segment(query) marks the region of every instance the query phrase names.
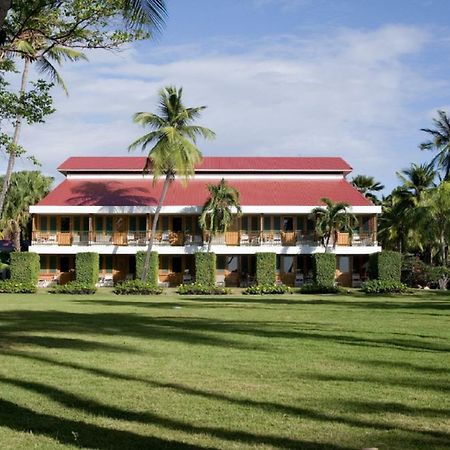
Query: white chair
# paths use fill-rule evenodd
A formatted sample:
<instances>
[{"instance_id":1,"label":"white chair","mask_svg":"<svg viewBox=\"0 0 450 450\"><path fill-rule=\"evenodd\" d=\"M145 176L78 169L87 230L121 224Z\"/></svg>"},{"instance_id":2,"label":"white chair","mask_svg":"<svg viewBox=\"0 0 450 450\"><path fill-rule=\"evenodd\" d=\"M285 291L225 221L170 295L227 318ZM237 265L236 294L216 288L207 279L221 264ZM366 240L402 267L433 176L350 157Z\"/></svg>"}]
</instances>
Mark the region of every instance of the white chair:
<instances>
[{"instance_id":1,"label":"white chair","mask_svg":"<svg viewBox=\"0 0 450 450\"><path fill-rule=\"evenodd\" d=\"M240 245L249 245L249 238L248 234L242 233L240 236Z\"/></svg>"},{"instance_id":2,"label":"white chair","mask_svg":"<svg viewBox=\"0 0 450 450\"><path fill-rule=\"evenodd\" d=\"M112 287L114 283L113 282L113 274L111 273L106 273L104 277L104 282L103 286L108 287Z\"/></svg>"},{"instance_id":3,"label":"white chair","mask_svg":"<svg viewBox=\"0 0 450 450\"><path fill-rule=\"evenodd\" d=\"M216 285L219 286L224 286L225 284L225 275L223 274L217 274L216 277Z\"/></svg>"},{"instance_id":4,"label":"white chair","mask_svg":"<svg viewBox=\"0 0 450 450\"><path fill-rule=\"evenodd\" d=\"M184 272L182 282L184 284L190 284L192 282L192 278L191 274L190 274L188 269L187 268Z\"/></svg>"},{"instance_id":5,"label":"white chair","mask_svg":"<svg viewBox=\"0 0 450 450\"><path fill-rule=\"evenodd\" d=\"M161 238L160 244L163 245L170 245L170 237L168 232L163 232Z\"/></svg>"},{"instance_id":6,"label":"white chair","mask_svg":"<svg viewBox=\"0 0 450 450\"><path fill-rule=\"evenodd\" d=\"M361 287L362 283L362 281L361 277L359 273L353 273L352 276L352 287L358 288Z\"/></svg>"},{"instance_id":7,"label":"white chair","mask_svg":"<svg viewBox=\"0 0 450 450\"><path fill-rule=\"evenodd\" d=\"M274 234L273 239L273 244L276 245L281 245L282 243L281 235L277 233L278 234Z\"/></svg>"}]
</instances>

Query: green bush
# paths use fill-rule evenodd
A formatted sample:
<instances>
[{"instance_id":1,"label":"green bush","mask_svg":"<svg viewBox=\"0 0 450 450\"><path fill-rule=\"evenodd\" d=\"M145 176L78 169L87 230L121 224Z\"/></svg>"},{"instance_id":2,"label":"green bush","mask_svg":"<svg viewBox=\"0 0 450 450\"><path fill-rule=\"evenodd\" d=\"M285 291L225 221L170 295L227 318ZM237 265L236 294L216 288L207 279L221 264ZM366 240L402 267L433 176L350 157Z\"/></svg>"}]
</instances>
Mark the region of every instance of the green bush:
<instances>
[{"instance_id":1,"label":"green bush","mask_svg":"<svg viewBox=\"0 0 450 450\"><path fill-rule=\"evenodd\" d=\"M177 290L177 293L183 295L226 295L232 293L230 288L215 286L207 285L197 282L193 283L180 285Z\"/></svg>"},{"instance_id":2,"label":"green bush","mask_svg":"<svg viewBox=\"0 0 450 450\"><path fill-rule=\"evenodd\" d=\"M195 280L197 284L207 286L215 286L216 282L216 257L215 253L209 252L210 253L198 252L195 255L195 271L196 275Z\"/></svg>"},{"instance_id":3,"label":"green bush","mask_svg":"<svg viewBox=\"0 0 450 450\"><path fill-rule=\"evenodd\" d=\"M405 292L409 289L407 286L399 281L385 280L370 280L362 284L361 288L364 293L371 294L378 294L401 293Z\"/></svg>"},{"instance_id":4,"label":"green bush","mask_svg":"<svg viewBox=\"0 0 450 450\"><path fill-rule=\"evenodd\" d=\"M292 294L292 289L288 286L281 284L268 284L264 285L259 285L249 286L241 292L245 295L262 295L281 294L285 294L287 293Z\"/></svg>"},{"instance_id":5,"label":"green bush","mask_svg":"<svg viewBox=\"0 0 450 450\"><path fill-rule=\"evenodd\" d=\"M82 252L76 254L75 269L75 274L76 282L81 284L94 286L97 283L99 275L99 254L94 252Z\"/></svg>"},{"instance_id":6,"label":"green bush","mask_svg":"<svg viewBox=\"0 0 450 450\"><path fill-rule=\"evenodd\" d=\"M429 274L430 266L425 263L419 259L415 256L411 255L406 255L408 256L403 256L402 260L401 281L410 287L422 287L427 286L430 282L429 278Z\"/></svg>"},{"instance_id":7,"label":"green bush","mask_svg":"<svg viewBox=\"0 0 450 450\"><path fill-rule=\"evenodd\" d=\"M330 287L335 285L336 273L336 255L332 253L319 253L313 255L312 259L313 265L313 276L314 284L324 287Z\"/></svg>"},{"instance_id":8,"label":"green bush","mask_svg":"<svg viewBox=\"0 0 450 450\"><path fill-rule=\"evenodd\" d=\"M130 280L124 281L116 285L113 290L114 294L121 295L160 295L163 291L163 289L158 287L153 284L148 282L144 282L139 279L134 280Z\"/></svg>"},{"instance_id":9,"label":"green bush","mask_svg":"<svg viewBox=\"0 0 450 450\"><path fill-rule=\"evenodd\" d=\"M79 281L72 281L62 285L56 285L50 288L49 292L53 294L59 294L80 295L86 295L95 294L97 288L92 284Z\"/></svg>"},{"instance_id":10,"label":"green bush","mask_svg":"<svg viewBox=\"0 0 450 450\"><path fill-rule=\"evenodd\" d=\"M371 255L369 261L369 268L370 278L373 279L385 281L393 281L400 282L401 278L402 264L402 257L401 253L393 251L383 251Z\"/></svg>"},{"instance_id":11,"label":"green bush","mask_svg":"<svg viewBox=\"0 0 450 450\"><path fill-rule=\"evenodd\" d=\"M40 266L40 260L39 255L35 253L21 252L13 252L11 255L11 262L10 266L11 276L11 280L18 283L22 283L25 285L33 284L37 284L39 276Z\"/></svg>"},{"instance_id":12,"label":"green bush","mask_svg":"<svg viewBox=\"0 0 450 450\"><path fill-rule=\"evenodd\" d=\"M427 271L428 279L433 285L432 287L437 287L442 290L446 290L450 279L450 268L443 266L437 266L433 267L429 267Z\"/></svg>"},{"instance_id":13,"label":"green bush","mask_svg":"<svg viewBox=\"0 0 450 450\"><path fill-rule=\"evenodd\" d=\"M275 284L276 280L276 253L265 253L261 252L255 254L256 260L256 284L258 285L271 286Z\"/></svg>"},{"instance_id":14,"label":"green bush","mask_svg":"<svg viewBox=\"0 0 450 450\"><path fill-rule=\"evenodd\" d=\"M17 282L13 280L0 280L0 293L35 293L37 289L36 284L32 283L27 283Z\"/></svg>"},{"instance_id":15,"label":"green bush","mask_svg":"<svg viewBox=\"0 0 450 450\"><path fill-rule=\"evenodd\" d=\"M147 278L146 282L154 287L158 287L159 277L159 257L157 252L151 252L149 270L147 274ZM145 263L146 253L148 252L142 251L138 251L136 254L136 279L141 279Z\"/></svg>"},{"instance_id":16,"label":"green bush","mask_svg":"<svg viewBox=\"0 0 450 450\"><path fill-rule=\"evenodd\" d=\"M336 285L321 285L314 283L307 283L309 284L304 284L300 289L300 293L305 294L336 294L341 292L341 289Z\"/></svg>"}]
</instances>

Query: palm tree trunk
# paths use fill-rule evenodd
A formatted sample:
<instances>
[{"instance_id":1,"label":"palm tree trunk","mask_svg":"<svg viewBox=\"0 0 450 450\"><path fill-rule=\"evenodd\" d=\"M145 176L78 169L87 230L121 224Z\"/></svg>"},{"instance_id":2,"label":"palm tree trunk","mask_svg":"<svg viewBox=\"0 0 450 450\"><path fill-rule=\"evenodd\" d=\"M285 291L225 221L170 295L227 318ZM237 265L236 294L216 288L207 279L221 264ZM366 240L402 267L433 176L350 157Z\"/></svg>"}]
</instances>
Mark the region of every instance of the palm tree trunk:
<instances>
[{"instance_id":1,"label":"palm tree trunk","mask_svg":"<svg viewBox=\"0 0 450 450\"><path fill-rule=\"evenodd\" d=\"M160 213L162 207L170 185L173 180L173 174L168 173L166 176L163 187L157 207L155 213L152 226L152 230L148 245L147 250L143 271L141 277L141 281L146 281L148 275L150 263L151 254L153 246L154 241L154 237L156 233L157 225Z\"/></svg>"},{"instance_id":2,"label":"palm tree trunk","mask_svg":"<svg viewBox=\"0 0 450 450\"><path fill-rule=\"evenodd\" d=\"M16 156L16 151L20 136L22 125L23 116L19 115L16 118L16 123L14 131L13 139L11 148L9 153L7 169L4 179L2 189L0 193L0 218L3 214L3 210L6 197L10 184L15 162ZM28 80L30 62L26 57L24 61L24 66L22 74L21 85L19 93L23 94L25 93Z\"/></svg>"},{"instance_id":3,"label":"palm tree trunk","mask_svg":"<svg viewBox=\"0 0 450 450\"><path fill-rule=\"evenodd\" d=\"M13 243L14 251L19 252L21 251L20 239L21 235L21 230L19 225L17 221L13 220L11 221L12 227L11 226L12 231Z\"/></svg>"},{"instance_id":4,"label":"palm tree trunk","mask_svg":"<svg viewBox=\"0 0 450 450\"><path fill-rule=\"evenodd\" d=\"M207 251L209 254L211 250L212 240L212 231L210 230L208 238L208 247Z\"/></svg>"}]
</instances>

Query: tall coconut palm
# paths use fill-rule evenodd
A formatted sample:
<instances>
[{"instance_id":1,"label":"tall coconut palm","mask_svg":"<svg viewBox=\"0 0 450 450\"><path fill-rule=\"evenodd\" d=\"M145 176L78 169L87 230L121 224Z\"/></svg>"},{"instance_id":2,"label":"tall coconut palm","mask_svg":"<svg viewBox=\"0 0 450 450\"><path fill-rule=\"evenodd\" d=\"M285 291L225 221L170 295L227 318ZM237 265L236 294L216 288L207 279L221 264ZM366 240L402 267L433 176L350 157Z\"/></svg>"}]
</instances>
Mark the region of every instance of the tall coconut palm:
<instances>
[{"instance_id":1,"label":"tall coconut palm","mask_svg":"<svg viewBox=\"0 0 450 450\"><path fill-rule=\"evenodd\" d=\"M351 182L353 186L355 186L357 190L367 198L371 200L373 203L378 204L379 200L375 193L380 191L384 189L384 185L377 181L371 176L362 175L358 175L353 178Z\"/></svg>"},{"instance_id":2,"label":"tall coconut palm","mask_svg":"<svg viewBox=\"0 0 450 450\"><path fill-rule=\"evenodd\" d=\"M239 197L239 191L235 188L228 185L223 178L217 185L211 184L208 185L208 190L210 194L210 198L205 203L203 207L202 212L199 218L199 224L201 229L208 232L208 253L211 249L212 238L217 234L225 233L233 221L236 214L239 215L242 213Z\"/></svg>"},{"instance_id":3,"label":"tall coconut palm","mask_svg":"<svg viewBox=\"0 0 450 450\"><path fill-rule=\"evenodd\" d=\"M3 218L1 222L1 226L3 233L9 235L12 239L15 251L20 251L21 234L26 230L30 218L29 207L40 201L49 191L54 178L43 176L39 171L23 171L12 174L11 188L8 192L6 199Z\"/></svg>"},{"instance_id":4,"label":"tall coconut palm","mask_svg":"<svg viewBox=\"0 0 450 450\"><path fill-rule=\"evenodd\" d=\"M418 204L424 192L435 186L434 185L434 181L436 177L436 172L432 164L418 164L412 163L410 168L397 172L397 175L403 184L403 188L407 190L416 200Z\"/></svg>"},{"instance_id":5,"label":"tall coconut palm","mask_svg":"<svg viewBox=\"0 0 450 450\"><path fill-rule=\"evenodd\" d=\"M348 209L350 205L344 202L337 202L335 203L328 198L322 198L321 202L325 204L325 207L317 207L312 210L311 216L315 221L315 228L316 232L321 239L327 251L332 237L333 239L333 246L336 246L338 232L348 232L351 237L353 229L356 225L357 219Z\"/></svg>"},{"instance_id":6,"label":"tall coconut palm","mask_svg":"<svg viewBox=\"0 0 450 450\"><path fill-rule=\"evenodd\" d=\"M129 151L140 147L144 152L149 145L153 144L148 155L148 164L153 174L153 184L155 185L160 177L164 177L164 182L153 220L151 236L150 237L142 277L142 281L146 280L150 262L150 257L156 232L159 215L169 188L177 174L185 185L194 174L196 164L202 160L202 155L196 144L198 137L202 137L206 139L211 139L215 138L215 133L207 128L193 124L207 106L193 107L186 108L182 101L182 88L169 86L159 90L159 101L158 114L147 112L137 112L133 118L134 122L153 130L139 138L129 146Z\"/></svg>"},{"instance_id":7,"label":"tall coconut palm","mask_svg":"<svg viewBox=\"0 0 450 450\"><path fill-rule=\"evenodd\" d=\"M450 119L446 112L442 110L437 110L438 117L433 119L435 129L424 128L420 130L432 136L430 140L420 144L420 148L423 150L437 151L437 155L433 158L432 163L444 172L444 180L449 180L450 174Z\"/></svg>"},{"instance_id":8,"label":"tall coconut palm","mask_svg":"<svg viewBox=\"0 0 450 450\"><path fill-rule=\"evenodd\" d=\"M20 37L18 37L13 46L8 52L14 56L20 56L24 62L19 93L22 96L26 94L29 75L30 65L35 62L38 71L46 75L53 81L60 85L67 94L67 88L63 80L55 66L56 62L59 66L65 61L74 61L87 58L83 53L67 47L59 46L53 46L47 42L46 37L40 33L29 32ZM19 141L21 133L23 120L23 115L18 111L14 125L14 132L11 144L7 150L8 154L8 159L7 168L0 194L0 217L2 215L6 196L8 191L19 147Z\"/></svg>"}]
</instances>

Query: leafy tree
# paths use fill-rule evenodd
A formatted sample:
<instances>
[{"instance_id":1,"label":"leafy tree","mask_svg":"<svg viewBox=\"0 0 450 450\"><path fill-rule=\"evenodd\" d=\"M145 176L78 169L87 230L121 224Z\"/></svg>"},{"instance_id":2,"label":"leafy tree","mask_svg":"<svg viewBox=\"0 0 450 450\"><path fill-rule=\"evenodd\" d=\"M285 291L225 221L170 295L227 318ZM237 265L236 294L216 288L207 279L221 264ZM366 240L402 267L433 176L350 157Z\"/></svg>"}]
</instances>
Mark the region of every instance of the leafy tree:
<instances>
[{"instance_id":1,"label":"leafy tree","mask_svg":"<svg viewBox=\"0 0 450 450\"><path fill-rule=\"evenodd\" d=\"M397 172L397 175L403 184L403 188L410 193L417 203L421 200L423 194L428 190L434 186L434 181L436 177L436 172L432 164L418 164L412 163L410 168Z\"/></svg>"},{"instance_id":2,"label":"leafy tree","mask_svg":"<svg viewBox=\"0 0 450 450\"><path fill-rule=\"evenodd\" d=\"M315 228L317 233L326 249L329 247L331 239L333 239L333 246L335 246L337 242L337 237L339 232L348 232L350 236L357 222L356 217L348 211L350 204L343 202L337 202L335 203L328 198L322 198L321 202L325 204L325 207L317 207L312 210L311 216L315 221Z\"/></svg>"},{"instance_id":3,"label":"leafy tree","mask_svg":"<svg viewBox=\"0 0 450 450\"><path fill-rule=\"evenodd\" d=\"M432 119L435 127L434 129L426 128L420 130L423 131L432 136L431 139L421 144L420 147L423 150L428 150L437 151L437 155L432 159L432 164L435 165L444 172L444 180L449 180L450 172L450 119L445 111L441 110L437 110L438 117Z\"/></svg>"},{"instance_id":4,"label":"leafy tree","mask_svg":"<svg viewBox=\"0 0 450 450\"><path fill-rule=\"evenodd\" d=\"M27 231L27 227L30 219L29 207L40 201L49 191L54 178L44 176L38 171L23 171L12 174L11 188L8 192L6 199L3 218L1 222L3 233L10 236L13 242L16 251L20 251L21 234Z\"/></svg>"},{"instance_id":5,"label":"leafy tree","mask_svg":"<svg viewBox=\"0 0 450 450\"><path fill-rule=\"evenodd\" d=\"M142 280L146 279L149 267L150 257L156 232L159 215L169 188L176 175L179 175L185 184L195 174L195 165L201 161L202 157L200 150L196 146L197 138L202 137L206 139L212 139L215 135L212 130L194 124L195 120L200 117L201 112L207 107L203 106L186 108L182 101L182 90L172 86L168 86L159 91L159 103L158 114L147 112L139 112L134 115L134 122L150 128L150 132L137 139L129 147L130 151L140 147L144 152L150 144L154 144L148 155L148 164L153 174L154 186L160 177L164 177L164 182L154 217L146 258L142 275Z\"/></svg>"},{"instance_id":6,"label":"leafy tree","mask_svg":"<svg viewBox=\"0 0 450 450\"><path fill-rule=\"evenodd\" d=\"M208 232L208 253L211 249L212 237L218 234L225 233L228 228L232 223L236 212L239 216L242 212L239 197L239 191L235 188L228 185L226 181L222 178L219 184L215 185L211 184L208 185L208 190L210 194L210 198L205 203L203 207L202 212L199 218L199 224L202 230Z\"/></svg>"},{"instance_id":7,"label":"leafy tree","mask_svg":"<svg viewBox=\"0 0 450 450\"><path fill-rule=\"evenodd\" d=\"M359 192L369 199L375 204L379 204L379 200L376 193L384 189L384 185L375 180L372 176L361 175L357 175L351 180L352 185L356 187Z\"/></svg>"}]
</instances>

